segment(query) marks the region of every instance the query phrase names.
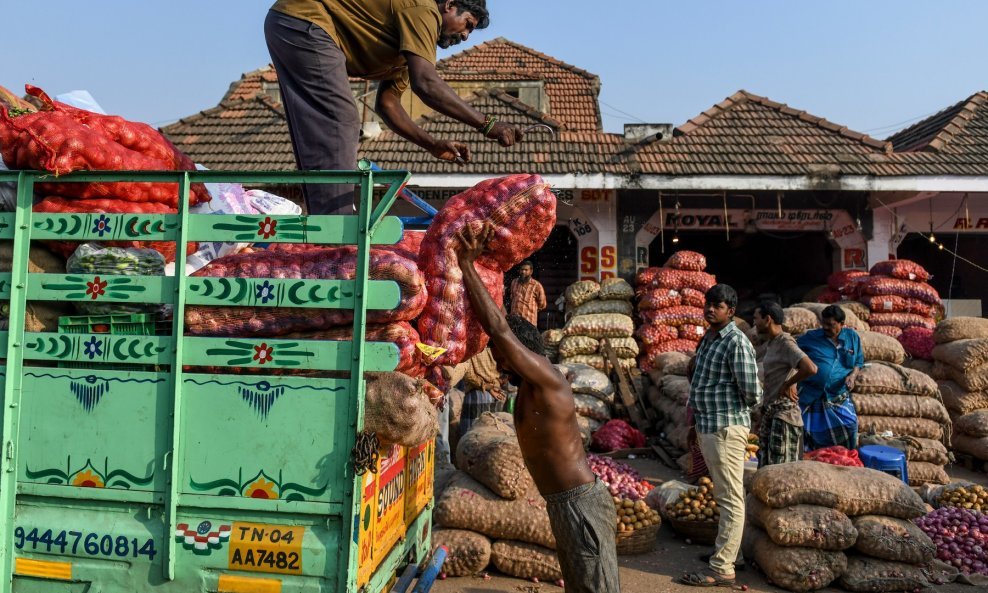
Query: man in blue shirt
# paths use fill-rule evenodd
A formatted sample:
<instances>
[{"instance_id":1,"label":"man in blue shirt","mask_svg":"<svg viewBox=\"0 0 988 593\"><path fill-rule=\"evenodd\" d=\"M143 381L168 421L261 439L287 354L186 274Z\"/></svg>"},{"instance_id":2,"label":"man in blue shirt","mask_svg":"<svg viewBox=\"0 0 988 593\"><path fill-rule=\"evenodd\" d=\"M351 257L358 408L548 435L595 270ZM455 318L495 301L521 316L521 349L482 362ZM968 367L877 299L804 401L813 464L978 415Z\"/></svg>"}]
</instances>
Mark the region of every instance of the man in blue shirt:
<instances>
[{"instance_id":1,"label":"man in blue shirt","mask_svg":"<svg viewBox=\"0 0 988 593\"><path fill-rule=\"evenodd\" d=\"M852 329L843 327L846 316L842 308L836 305L830 305L821 314L821 329L812 330L797 339L797 344L818 368L818 373L800 383L799 402L805 427L806 447L811 450L837 445L852 449L857 447L858 424L856 411L850 393L853 388L858 370L864 365L863 351L859 335Z\"/></svg>"}]
</instances>

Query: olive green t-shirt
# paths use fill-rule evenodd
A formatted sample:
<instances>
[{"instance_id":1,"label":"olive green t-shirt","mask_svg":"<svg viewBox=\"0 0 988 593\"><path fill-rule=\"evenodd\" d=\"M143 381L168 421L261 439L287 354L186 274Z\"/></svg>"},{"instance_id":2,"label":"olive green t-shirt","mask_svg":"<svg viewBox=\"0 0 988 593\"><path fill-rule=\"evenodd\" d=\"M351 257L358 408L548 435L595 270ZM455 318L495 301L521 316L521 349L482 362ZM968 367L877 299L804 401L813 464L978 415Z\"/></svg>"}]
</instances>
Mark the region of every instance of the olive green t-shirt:
<instances>
[{"instance_id":1,"label":"olive green t-shirt","mask_svg":"<svg viewBox=\"0 0 988 593\"><path fill-rule=\"evenodd\" d=\"M402 92L410 86L407 64L401 52L413 53L435 64L438 40L441 29L441 19L436 0L276 0L273 10L316 24L325 30L346 56L348 75L373 80L393 80L398 91Z\"/></svg>"}]
</instances>

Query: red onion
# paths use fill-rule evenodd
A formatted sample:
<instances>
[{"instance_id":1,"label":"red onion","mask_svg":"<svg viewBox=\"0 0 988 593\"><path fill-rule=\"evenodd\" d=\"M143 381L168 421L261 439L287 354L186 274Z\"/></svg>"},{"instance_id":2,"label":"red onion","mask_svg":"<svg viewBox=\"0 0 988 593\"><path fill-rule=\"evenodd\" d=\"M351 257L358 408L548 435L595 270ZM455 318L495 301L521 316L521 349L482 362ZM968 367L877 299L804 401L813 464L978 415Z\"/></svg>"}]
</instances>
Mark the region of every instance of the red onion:
<instances>
[{"instance_id":1,"label":"red onion","mask_svg":"<svg viewBox=\"0 0 988 593\"><path fill-rule=\"evenodd\" d=\"M988 575L988 565L985 561L985 551L988 546L988 516L977 511L953 507L943 507L913 521L937 544L937 558L956 567L964 574L976 574Z\"/></svg>"},{"instance_id":2,"label":"red onion","mask_svg":"<svg viewBox=\"0 0 988 593\"><path fill-rule=\"evenodd\" d=\"M608 487L612 496L623 498L636 501L642 499L653 487L642 479L640 473L627 464L613 460L613 459L592 454L588 454L587 458L591 469Z\"/></svg>"}]
</instances>

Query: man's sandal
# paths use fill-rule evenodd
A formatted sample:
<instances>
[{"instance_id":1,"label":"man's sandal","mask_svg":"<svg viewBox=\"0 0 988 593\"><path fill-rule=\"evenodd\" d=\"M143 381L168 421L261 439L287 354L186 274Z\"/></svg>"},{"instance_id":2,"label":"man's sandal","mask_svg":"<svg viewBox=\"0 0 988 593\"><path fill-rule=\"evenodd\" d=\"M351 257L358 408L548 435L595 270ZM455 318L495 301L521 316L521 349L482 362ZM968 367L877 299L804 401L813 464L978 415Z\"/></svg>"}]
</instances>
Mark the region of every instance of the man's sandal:
<instances>
[{"instance_id":1,"label":"man's sandal","mask_svg":"<svg viewBox=\"0 0 988 593\"><path fill-rule=\"evenodd\" d=\"M710 561L713 554L708 554L699 555L698 558L701 562L708 565ZM735 561L734 567L736 571L745 571L745 563L743 560Z\"/></svg>"},{"instance_id":2,"label":"man's sandal","mask_svg":"<svg viewBox=\"0 0 988 593\"><path fill-rule=\"evenodd\" d=\"M727 578L710 570L702 572L685 573L679 580L680 583L688 586L701 587L726 587L730 588L734 586L736 582L736 578Z\"/></svg>"}]
</instances>

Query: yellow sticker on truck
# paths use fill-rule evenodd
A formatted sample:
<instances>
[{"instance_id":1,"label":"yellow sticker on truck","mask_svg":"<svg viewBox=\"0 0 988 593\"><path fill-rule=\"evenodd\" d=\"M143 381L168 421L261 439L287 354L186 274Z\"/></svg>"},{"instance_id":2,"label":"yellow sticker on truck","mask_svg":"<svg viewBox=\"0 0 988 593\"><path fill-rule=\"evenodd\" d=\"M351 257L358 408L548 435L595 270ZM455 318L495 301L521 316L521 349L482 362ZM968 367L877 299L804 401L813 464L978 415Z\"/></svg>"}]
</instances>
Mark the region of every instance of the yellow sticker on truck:
<instances>
[{"instance_id":1,"label":"yellow sticker on truck","mask_svg":"<svg viewBox=\"0 0 988 593\"><path fill-rule=\"evenodd\" d=\"M229 560L228 567L232 570L302 575L302 546L305 527L239 522L234 522L230 538Z\"/></svg>"}]
</instances>

